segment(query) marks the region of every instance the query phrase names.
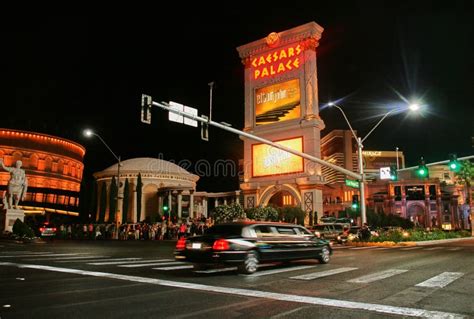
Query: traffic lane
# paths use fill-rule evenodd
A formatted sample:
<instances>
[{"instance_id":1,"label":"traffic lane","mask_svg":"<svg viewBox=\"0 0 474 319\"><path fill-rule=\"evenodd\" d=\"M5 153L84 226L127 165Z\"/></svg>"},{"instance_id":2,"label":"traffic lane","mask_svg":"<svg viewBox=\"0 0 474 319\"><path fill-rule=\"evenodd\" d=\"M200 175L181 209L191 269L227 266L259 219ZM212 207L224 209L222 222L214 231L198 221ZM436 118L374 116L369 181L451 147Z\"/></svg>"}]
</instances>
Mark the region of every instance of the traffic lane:
<instances>
[{"instance_id":1,"label":"traffic lane","mask_svg":"<svg viewBox=\"0 0 474 319\"><path fill-rule=\"evenodd\" d=\"M204 294L233 295L239 297L252 297L249 299L259 298L263 300L275 300L294 303L295 308L299 304L308 304L326 307L335 307L344 311L348 309L354 309L358 310L402 315L431 317L435 316L441 318L458 318L463 317L452 313L441 313L420 309L393 307L384 305L348 302L335 300L293 295L273 293L246 289L229 288L205 285L188 284L180 282L174 282L142 277L121 275L110 273L103 273L77 270L35 265L16 265L14 266L26 267L32 269L39 269L47 271L72 274L77 274L101 278L116 279L127 281L144 283L161 286L179 288L183 288L192 291L206 292ZM113 301L118 298L109 298L104 300L104 306L109 300ZM79 305L87 304L91 302L82 302ZM76 306L75 302L72 306Z\"/></svg>"},{"instance_id":2,"label":"traffic lane","mask_svg":"<svg viewBox=\"0 0 474 319\"><path fill-rule=\"evenodd\" d=\"M2 290L0 297L2 305L9 305L9 308L1 307L0 314L2 318L102 318L136 318L140 317L151 318L222 318L225 310L225 318L245 318L250 312L253 318L267 318L287 312L300 306L294 303L277 301L269 299L246 297L162 286L151 285L140 283L129 283L125 281L67 274L38 270L15 268L2 272ZM15 280L16 276L21 276L25 281Z\"/></svg>"}]
</instances>

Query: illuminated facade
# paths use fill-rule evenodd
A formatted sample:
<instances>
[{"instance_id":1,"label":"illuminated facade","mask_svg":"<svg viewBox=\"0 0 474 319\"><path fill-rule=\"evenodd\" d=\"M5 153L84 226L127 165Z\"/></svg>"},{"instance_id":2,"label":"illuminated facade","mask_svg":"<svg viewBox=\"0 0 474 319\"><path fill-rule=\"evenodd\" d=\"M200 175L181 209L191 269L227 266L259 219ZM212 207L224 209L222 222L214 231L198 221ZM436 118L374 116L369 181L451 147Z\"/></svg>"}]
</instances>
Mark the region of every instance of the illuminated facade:
<instances>
[{"instance_id":1,"label":"illuminated facade","mask_svg":"<svg viewBox=\"0 0 474 319\"><path fill-rule=\"evenodd\" d=\"M446 229L467 228L467 217L465 213L459 211L464 200L462 190L455 183L454 173L450 171L447 165L430 166L429 178L423 179L417 178L412 171L399 172L397 181L385 180L379 180L379 168L384 167L397 166L397 162L400 169L406 167L403 151L371 151L367 150L363 152L364 170L369 181L366 185L366 200L367 206L376 212L391 213L411 220L420 226L427 227L442 227ZM322 159L352 171L358 172L357 151L357 145L350 130L332 130L321 139L321 153ZM323 175L328 183L324 187L323 191L324 205L324 215L333 215L339 217L339 212L351 207L353 195L359 195L359 189L347 186L345 182L346 176L331 169L323 167Z\"/></svg>"},{"instance_id":2,"label":"illuminated facade","mask_svg":"<svg viewBox=\"0 0 474 319\"><path fill-rule=\"evenodd\" d=\"M324 127L324 123L319 116L316 50L324 28L312 22L295 28L278 33L272 33L267 37L236 48L245 68L245 131L274 142L320 158L320 132ZM288 205L300 206L305 212L322 211L322 189L324 182L322 178L320 165L303 159L297 156L242 137L244 144L243 176L240 187L243 192L244 207L249 208L274 204L279 206Z\"/></svg>"},{"instance_id":3,"label":"illuminated facade","mask_svg":"<svg viewBox=\"0 0 474 319\"><path fill-rule=\"evenodd\" d=\"M21 160L28 179L28 190L25 201L20 202L20 207L27 213L55 213L73 215L78 216L79 195L84 166L83 161L85 153L85 148L77 143L61 138L45 134L7 129L0 129L0 155L6 166L14 166L17 160ZM7 171L0 170L0 190L5 191L10 175Z\"/></svg>"},{"instance_id":4,"label":"illuminated facade","mask_svg":"<svg viewBox=\"0 0 474 319\"><path fill-rule=\"evenodd\" d=\"M202 192L196 192L196 186L199 176L190 173L181 167L171 162L154 158L133 158L121 162L120 178L121 186L119 200L119 221L124 222L122 211L123 207L123 200L128 200L128 210L125 214L127 222L137 222L145 220L150 220L158 215L164 216L163 206L167 206L170 213L178 218L193 218L208 217L208 211L217 206L239 201L240 191L214 193ZM115 221L114 217L110 215L110 200L109 196L112 178L117 176L117 163L108 168L94 174L98 184L97 198L101 199L101 193L106 191L106 197L104 221L109 222ZM141 188L142 196L139 200L137 196L137 181L140 173L142 182ZM124 182L127 178L129 183L129 193L124 195ZM101 208L100 201L95 215L98 221ZM141 205L140 215L138 213L138 205L139 201Z\"/></svg>"}]
</instances>

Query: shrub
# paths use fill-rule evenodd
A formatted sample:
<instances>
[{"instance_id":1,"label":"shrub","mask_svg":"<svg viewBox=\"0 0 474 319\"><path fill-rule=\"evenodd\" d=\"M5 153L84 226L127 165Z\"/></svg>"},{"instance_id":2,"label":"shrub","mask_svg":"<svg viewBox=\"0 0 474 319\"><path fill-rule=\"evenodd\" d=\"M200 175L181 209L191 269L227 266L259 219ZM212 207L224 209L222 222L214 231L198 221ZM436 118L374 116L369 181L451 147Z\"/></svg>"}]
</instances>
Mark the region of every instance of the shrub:
<instances>
[{"instance_id":1,"label":"shrub","mask_svg":"<svg viewBox=\"0 0 474 319\"><path fill-rule=\"evenodd\" d=\"M278 219L278 211L273 207L269 206L263 207L259 206L259 207L252 208L250 209L246 212L247 218L256 220L273 221L277 221Z\"/></svg>"},{"instance_id":2,"label":"shrub","mask_svg":"<svg viewBox=\"0 0 474 319\"><path fill-rule=\"evenodd\" d=\"M13 234L14 234L22 238L24 237L28 238L32 238L35 237L34 232L29 226L24 223L19 219L17 219L14 224L13 227Z\"/></svg>"},{"instance_id":3,"label":"shrub","mask_svg":"<svg viewBox=\"0 0 474 319\"><path fill-rule=\"evenodd\" d=\"M305 212L299 207L291 206L285 206L278 209L278 216L280 220L291 223L296 223L302 225L304 225Z\"/></svg>"},{"instance_id":4,"label":"shrub","mask_svg":"<svg viewBox=\"0 0 474 319\"><path fill-rule=\"evenodd\" d=\"M213 214L213 217L216 223L218 223L235 220L237 219L241 219L246 217L245 213L242 207L239 203L234 203L230 205L222 205L215 207Z\"/></svg>"}]
</instances>

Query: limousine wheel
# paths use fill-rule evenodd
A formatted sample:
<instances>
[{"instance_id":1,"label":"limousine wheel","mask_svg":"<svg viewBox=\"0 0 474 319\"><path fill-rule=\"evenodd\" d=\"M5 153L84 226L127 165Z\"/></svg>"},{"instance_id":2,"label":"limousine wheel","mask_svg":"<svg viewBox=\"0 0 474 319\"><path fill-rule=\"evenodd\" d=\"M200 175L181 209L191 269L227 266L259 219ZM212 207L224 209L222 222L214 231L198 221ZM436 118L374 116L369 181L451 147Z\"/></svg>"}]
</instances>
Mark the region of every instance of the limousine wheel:
<instances>
[{"instance_id":1,"label":"limousine wheel","mask_svg":"<svg viewBox=\"0 0 474 319\"><path fill-rule=\"evenodd\" d=\"M239 267L239 271L246 274L251 274L257 271L259 262L257 253L253 251L250 251L246 256L244 261Z\"/></svg>"},{"instance_id":2,"label":"limousine wheel","mask_svg":"<svg viewBox=\"0 0 474 319\"><path fill-rule=\"evenodd\" d=\"M319 261L324 264L328 263L330 260L330 252L327 246L324 246L322 249L318 258Z\"/></svg>"}]
</instances>

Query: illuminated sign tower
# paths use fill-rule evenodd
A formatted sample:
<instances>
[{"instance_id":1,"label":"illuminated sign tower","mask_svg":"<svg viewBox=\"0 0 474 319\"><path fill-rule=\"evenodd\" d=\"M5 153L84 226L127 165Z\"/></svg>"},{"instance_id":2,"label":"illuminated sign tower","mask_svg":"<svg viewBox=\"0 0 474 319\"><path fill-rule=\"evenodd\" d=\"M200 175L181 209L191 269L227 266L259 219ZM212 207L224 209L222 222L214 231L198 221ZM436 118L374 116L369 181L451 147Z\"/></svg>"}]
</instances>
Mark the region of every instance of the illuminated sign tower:
<instances>
[{"instance_id":1,"label":"illuminated sign tower","mask_svg":"<svg viewBox=\"0 0 474 319\"><path fill-rule=\"evenodd\" d=\"M312 22L295 28L278 33L272 33L265 38L236 48L245 67L245 131L320 158L320 132L324 127L324 123L319 116L316 50L324 28ZM244 207L249 208L267 204L299 206L307 212L317 211L320 217L322 213L322 181L320 165L303 159L302 158L243 137L244 144L244 173L243 182L240 186L244 194Z\"/></svg>"}]
</instances>

